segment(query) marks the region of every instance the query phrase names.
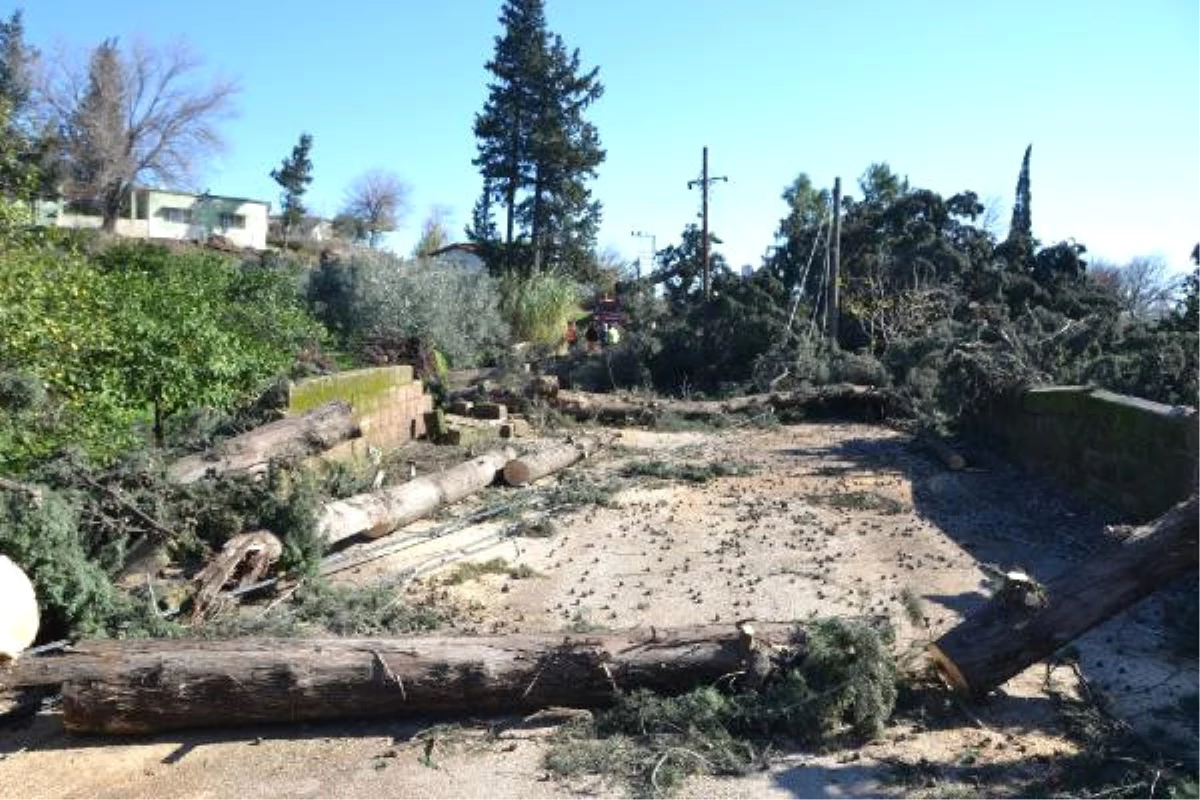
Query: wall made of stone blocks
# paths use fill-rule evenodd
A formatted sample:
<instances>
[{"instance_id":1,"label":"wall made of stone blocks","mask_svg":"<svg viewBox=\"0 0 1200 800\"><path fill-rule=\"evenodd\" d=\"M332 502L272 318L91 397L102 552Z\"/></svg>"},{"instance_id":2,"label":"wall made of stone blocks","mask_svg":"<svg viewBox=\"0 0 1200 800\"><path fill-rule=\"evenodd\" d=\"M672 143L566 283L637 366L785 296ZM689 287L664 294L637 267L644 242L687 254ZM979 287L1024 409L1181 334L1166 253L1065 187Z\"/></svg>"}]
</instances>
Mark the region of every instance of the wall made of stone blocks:
<instances>
[{"instance_id":1,"label":"wall made of stone blocks","mask_svg":"<svg viewBox=\"0 0 1200 800\"><path fill-rule=\"evenodd\" d=\"M432 410L432 398L424 392L423 384L414 378L411 366L392 366L351 371L308 379L293 384L289 392L288 414L299 414L335 399L345 400L351 404L354 418L362 430L362 437L341 444L325 454L326 458L361 458L366 456L368 445L388 451L425 435L424 414Z\"/></svg>"},{"instance_id":2,"label":"wall made of stone blocks","mask_svg":"<svg viewBox=\"0 0 1200 800\"><path fill-rule=\"evenodd\" d=\"M1195 408L1175 407L1088 387L1064 386L1030 389L1012 401L995 406L982 422L984 430L1012 459L1033 472L1051 475L1136 522L1156 517L1197 490L1198 422Z\"/></svg>"}]
</instances>

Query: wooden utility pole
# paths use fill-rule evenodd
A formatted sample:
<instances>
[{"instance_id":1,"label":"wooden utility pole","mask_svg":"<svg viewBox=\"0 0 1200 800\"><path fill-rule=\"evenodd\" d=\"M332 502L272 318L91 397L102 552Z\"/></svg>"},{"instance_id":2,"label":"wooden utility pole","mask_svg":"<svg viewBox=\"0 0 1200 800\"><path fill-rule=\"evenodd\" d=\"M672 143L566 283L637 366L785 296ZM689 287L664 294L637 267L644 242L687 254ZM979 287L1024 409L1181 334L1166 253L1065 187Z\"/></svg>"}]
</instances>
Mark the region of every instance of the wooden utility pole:
<instances>
[{"instance_id":1,"label":"wooden utility pole","mask_svg":"<svg viewBox=\"0 0 1200 800\"><path fill-rule=\"evenodd\" d=\"M702 234L701 249L703 292L706 300L711 299L711 282L709 258L708 190L710 184L717 181L728 181L727 177L723 176L714 178L709 178L708 159L708 149L705 145L703 149L702 172L701 180L688 181L689 190L699 184L702 191Z\"/></svg>"},{"instance_id":2,"label":"wooden utility pole","mask_svg":"<svg viewBox=\"0 0 1200 800\"><path fill-rule=\"evenodd\" d=\"M833 227L831 239L831 252L830 271L827 295L827 310L828 336L834 343L838 343L838 337L840 320L839 315L839 293L838 288L840 269L840 206L841 198L840 177L835 177L833 192Z\"/></svg>"},{"instance_id":3,"label":"wooden utility pole","mask_svg":"<svg viewBox=\"0 0 1200 800\"><path fill-rule=\"evenodd\" d=\"M709 254L708 194L709 177L708 168L708 148L704 145L702 161L702 248L703 292L706 301L711 299L711 288Z\"/></svg>"}]
</instances>

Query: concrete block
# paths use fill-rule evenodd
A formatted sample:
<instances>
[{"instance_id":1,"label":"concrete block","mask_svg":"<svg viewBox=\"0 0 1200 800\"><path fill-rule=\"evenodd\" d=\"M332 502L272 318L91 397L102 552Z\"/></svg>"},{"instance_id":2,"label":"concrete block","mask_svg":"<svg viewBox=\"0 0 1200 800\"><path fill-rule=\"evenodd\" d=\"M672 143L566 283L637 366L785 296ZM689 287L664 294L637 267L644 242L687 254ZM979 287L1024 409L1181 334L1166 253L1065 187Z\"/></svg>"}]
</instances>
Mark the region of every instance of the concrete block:
<instances>
[{"instance_id":1,"label":"concrete block","mask_svg":"<svg viewBox=\"0 0 1200 800\"><path fill-rule=\"evenodd\" d=\"M471 410L471 416L481 419L500 420L506 419L508 415L508 410L506 406L498 403L478 403Z\"/></svg>"}]
</instances>

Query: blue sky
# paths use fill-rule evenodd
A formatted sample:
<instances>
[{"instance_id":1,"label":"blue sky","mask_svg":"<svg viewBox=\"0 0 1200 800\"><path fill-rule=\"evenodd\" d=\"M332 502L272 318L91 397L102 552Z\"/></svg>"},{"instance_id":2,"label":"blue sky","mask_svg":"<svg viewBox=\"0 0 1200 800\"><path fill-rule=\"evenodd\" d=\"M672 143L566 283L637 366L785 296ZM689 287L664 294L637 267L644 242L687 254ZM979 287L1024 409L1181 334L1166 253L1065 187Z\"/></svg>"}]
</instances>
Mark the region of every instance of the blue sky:
<instances>
[{"instance_id":1,"label":"blue sky","mask_svg":"<svg viewBox=\"0 0 1200 800\"><path fill-rule=\"evenodd\" d=\"M649 241L631 237L633 229L653 233L659 249L676 242L686 224L698 221L699 197L686 183L699 175L702 146L709 146L711 175L729 177L712 191L711 224L731 265L758 265L785 210L779 194L802 171L826 187L839 175L848 193L870 162L885 161L916 185L948 195L969 188L997 207L1000 229L1006 231L1022 152L1031 142L1033 232L1046 243L1074 237L1098 257L1116 261L1157 253L1179 271L1200 235L1200 22L1196 0L1012 0L1005 2L752 0L547 0L548 26L580 51L585 66L598 66L606 94L590 111L608 155L592 188L605 207L599 242L630 259L648 255ZM480 189L471 124L484 99L501 0L348 0L322 4L255 0L171 3L125 0L30 0L25 5L28 40L42 49L90 47L105 37L141 35L155 44L183 37L205 58L208 69L240 80L239 115L223 126L230 148L202 177L200 189L278 201L278 186L268 177L304 130L314 134L315 179L306 198L315 212L334 215L352 178L375 166L395 170L411 186L411 211L391 245L407 253L431 207L446 206L453 233L460 233Z\"/></svg>"}]
</instances>

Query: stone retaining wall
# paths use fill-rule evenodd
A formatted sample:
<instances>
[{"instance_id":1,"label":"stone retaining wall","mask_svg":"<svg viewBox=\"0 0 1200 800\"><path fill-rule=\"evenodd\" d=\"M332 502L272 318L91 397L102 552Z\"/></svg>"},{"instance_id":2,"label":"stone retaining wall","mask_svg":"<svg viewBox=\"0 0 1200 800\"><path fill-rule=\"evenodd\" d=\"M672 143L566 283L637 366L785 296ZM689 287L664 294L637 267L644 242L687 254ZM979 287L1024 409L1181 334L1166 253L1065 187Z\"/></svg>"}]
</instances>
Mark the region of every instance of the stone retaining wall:
<instances>
[{"instance_id":1,"label":"stone retaining wall","mask_svg":"<svg viewBox=\"0 0 1200 800\"><path fill-rule=\"evenodd\" d=\"M368 444L383 449L392 449L425 435L424 414L432 409L432 398L425 393L421 381L414 379L412 366L402 365L350 371L303 380L292 385L289 393L288 414L299 414L335 399L341 399L350 403L356 420L362 429L363 437L342 444L325 454L326 459L365 457Z\"/></svg>"},{"instance_id":2,"label":"stone retaining wall","mask_svg":"<svg viewBox=\"0 0 1200 800\"><path fill-rule=\"evenodd\" d=\"M1198 430L1196 409L1184 406L1175 407L1084 386L1062 386L1031 389L1009 402L997 405L981 422L985 433L1013 460L1030 470L1058 478L1087 496L1139 522L1153 518L1197 490Z\"/></svg>"}]
</instances>

